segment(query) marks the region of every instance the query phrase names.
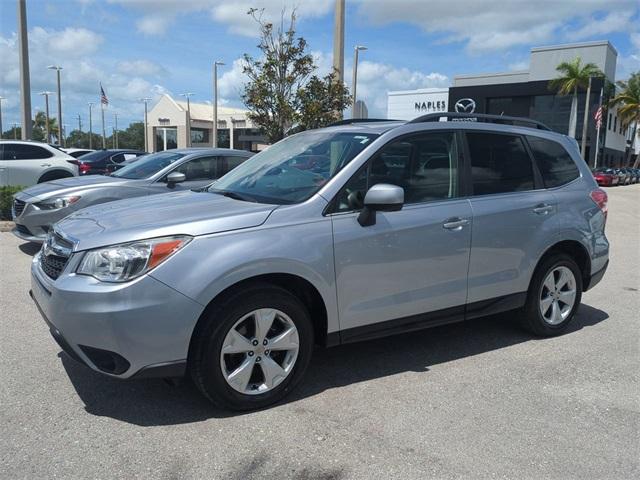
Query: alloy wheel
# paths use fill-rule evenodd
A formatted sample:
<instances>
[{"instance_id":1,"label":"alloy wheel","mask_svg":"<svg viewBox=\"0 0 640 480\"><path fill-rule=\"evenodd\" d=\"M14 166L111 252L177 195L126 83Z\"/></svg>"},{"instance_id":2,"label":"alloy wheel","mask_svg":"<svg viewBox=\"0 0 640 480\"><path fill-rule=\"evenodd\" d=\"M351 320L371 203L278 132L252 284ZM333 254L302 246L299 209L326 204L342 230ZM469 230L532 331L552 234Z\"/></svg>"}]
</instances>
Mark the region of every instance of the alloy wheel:
<instances>
[{"instance_id":1,"label":"alloy wheel","mask_svg":"<svg viewBox=\"0 0 640 480\"><path fill-rule=\"evenodd\" d=\"M544 281L541 290L539 300L539 306L540 312L545 322L551 325L558 325L568 318L574 306L576 297L576 280L572 270L565 266L558 266L550 271Z\"/></svg>"}]
</instances>

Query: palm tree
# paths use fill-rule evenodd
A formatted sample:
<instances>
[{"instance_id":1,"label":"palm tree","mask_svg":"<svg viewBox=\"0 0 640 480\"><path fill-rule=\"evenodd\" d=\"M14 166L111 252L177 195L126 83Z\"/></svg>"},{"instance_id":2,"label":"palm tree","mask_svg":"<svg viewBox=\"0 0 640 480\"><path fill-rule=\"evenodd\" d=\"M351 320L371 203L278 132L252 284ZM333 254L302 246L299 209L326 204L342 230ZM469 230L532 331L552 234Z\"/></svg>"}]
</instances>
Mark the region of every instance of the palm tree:
<instances>
[{"instance_id":1,"label":"palm tree","mask_svg":"<svg viewBox=\"0 0 640 480\"><path fill-rule=\"evenodd\" d=\"M557 90L560 95L567 95L572 94L572 100L568 134L574 139L576 135L578 98L578 90L588 88L590 77L600 77L604 76L601 70L593 63L582 64L581 57L576 57L573 61L560 63L556 68L560 76L550 81L549 86L552 90ZM584 121L586 124L588 117L588 111L585 111Z\"/></svg>"},{"instance_id":2,"label":"palm tree","mask_svg":"<svg viewBox=\"0 0 640 480\"><path fill-rule=\"evenodd\" d=\"M56 119L49 117L47 120L44 112L38 111L33 122L33 129L34 139L43 141L42 140L46 141L46 123L50 124L49 125L49 130L52 136L58 137L58 128Z\"/></svg>"},{"instance_id":3,"label":"palm tree","mask_svg":"<svg viewBox=\"0 0 640 480\"><path fill-rule=\"evenodd\" d=\"M640 72L636 72L631 75L628 81L621 81L617 82L619 89L619 93L612 98L609 103L610 106L618 106L618 114L623 122L627 125L633 124L633 133L631 139L631 143L627 157L627 161L634 148L637 132L638 123L640 123ZM640 161L640 156L639 154L634 163L634 168L638 168Z\"/></svg>"}]
</instances>

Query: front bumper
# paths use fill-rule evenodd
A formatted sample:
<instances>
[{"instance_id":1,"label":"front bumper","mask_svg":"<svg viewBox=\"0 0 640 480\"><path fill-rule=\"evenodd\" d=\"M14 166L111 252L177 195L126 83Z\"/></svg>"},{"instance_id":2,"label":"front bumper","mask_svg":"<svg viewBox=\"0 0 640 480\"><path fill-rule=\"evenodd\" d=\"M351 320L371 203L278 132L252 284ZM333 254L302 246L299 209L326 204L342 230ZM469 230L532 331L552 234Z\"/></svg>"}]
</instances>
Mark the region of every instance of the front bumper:
<instances>
[{"instance_id":1,"label":"front bumper","mask_svg":"<svg viewBox=\"0 0 640 480\"><path fill-rule=\"evenodd\" d=\"M13 219L16 224L16 228L12 230L12 233L23 240L40 243L44 242L51 225L77 210L71 206L55 210L40 210L24 198L20 199L25 202L24 208L20 214L16 216L13 210Z\"/></svg>"},{"instance_id":2,"label":"front bumper","mask_svg":"<svg viewBox=\"0 0 640 480\"><path fill-rule=\"evenodd\" d=\"M106 284L87 276L64 273L55 281L46 276L40 267L38 254L33 260L31 272L31 295L57 342L70 356L98 372L117 378L164 376L179 376L184 373L192 331L204 307L148 275L124 284ZM73 256L67 266L67 271L76 263Z\"/></svg>"}]
</instances>

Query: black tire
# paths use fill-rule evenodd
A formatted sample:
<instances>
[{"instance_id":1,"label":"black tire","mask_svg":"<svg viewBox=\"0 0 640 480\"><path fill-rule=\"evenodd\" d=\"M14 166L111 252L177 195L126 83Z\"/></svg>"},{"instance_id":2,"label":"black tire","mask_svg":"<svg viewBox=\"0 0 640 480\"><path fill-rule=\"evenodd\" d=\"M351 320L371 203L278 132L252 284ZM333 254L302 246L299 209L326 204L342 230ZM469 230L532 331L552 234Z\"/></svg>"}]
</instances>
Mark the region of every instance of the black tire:
<instances>
[{"instance_id":1,"label":"black tire","mask_svg":"<svg viewBox=\"0 0 640 480\"><path fill-rule=\"evenodd\" d=\"M312 323L307 309L299 299L283 288L265 283L256 283L227 295L218 302L208 308L202 323L194 334L189 361L189 372L195 384L204 395L217 406L227 409L240 411L258 409L274 404L290 393L299 383L303 377L311 358L314 344ZM298 330L299 340L299 351L294 367L285 379L273 389L265 393L253 395L243 394L233 389L227 382L223 374L220 358L221 349L226 335L234 324L243 316L259 308L274 308L283 312L292 320Z\"/></svg>"},{"instance_id":2,"label":"black tire","mask_svg":"<svg viewBox=\"0 0 640 480\"><path fill-rule=\"evenodd\" d=\"M64 178L69 178L74 176L68 172L64 171L51 171L53 172L48 172L41 177L38 181L38 183L42 183L59 179Z\"/></svg>"},{"instance_id":3,"label":"black tire","mask_svg":"<svg viewBox=\"0 0 640 480\"><path fill-rule=\"evenodd\" d=\"M537 267L530 284L526 303L522 313L522 320L523 326L536 335L546 337L559 335L564 333L573 319L581 301L582 289L582 273L573 258L566 254L560 253L555 253L543 259ZM574 304L567 318L559 324L553 325L547 322L541 314L539 304L539 300L542 293L543 282L549 273L560 266L564 266L571 270L575 278L576 290L576 294Z\"/></svg>"}]
</instances>

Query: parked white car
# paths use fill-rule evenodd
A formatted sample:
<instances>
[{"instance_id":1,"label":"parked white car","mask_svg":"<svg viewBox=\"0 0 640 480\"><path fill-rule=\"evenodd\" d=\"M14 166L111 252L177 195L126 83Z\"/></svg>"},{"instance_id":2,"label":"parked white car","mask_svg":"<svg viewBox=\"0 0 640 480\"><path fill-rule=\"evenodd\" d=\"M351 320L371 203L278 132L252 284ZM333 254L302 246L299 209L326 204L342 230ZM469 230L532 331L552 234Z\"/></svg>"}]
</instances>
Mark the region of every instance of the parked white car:
<instances>
[{"instance_id":1,"label":"parked white car","mask_svg":"<svg viewBox=\"0 0 640 480\"><path fill-rule=\"evenodd\" d=\"M69 162L75 160L72 156L60 150L45 143L29 141L3 140L0 144L0 186L14 185L19 186L30 186L35 184L68 177L78 176L78 166Z\"/></svg>"},{"instance_id":2,"label":"parked white car","mask_svg":"<svg viewBox=\"0 0 640 480\"><path fill-rule=\"evenodd\" d=\"M79 158L81 156L95 151L94 149L78 148L61 148L62 151L65 152L75 158Z\"/></svg>"}]
</instances>

